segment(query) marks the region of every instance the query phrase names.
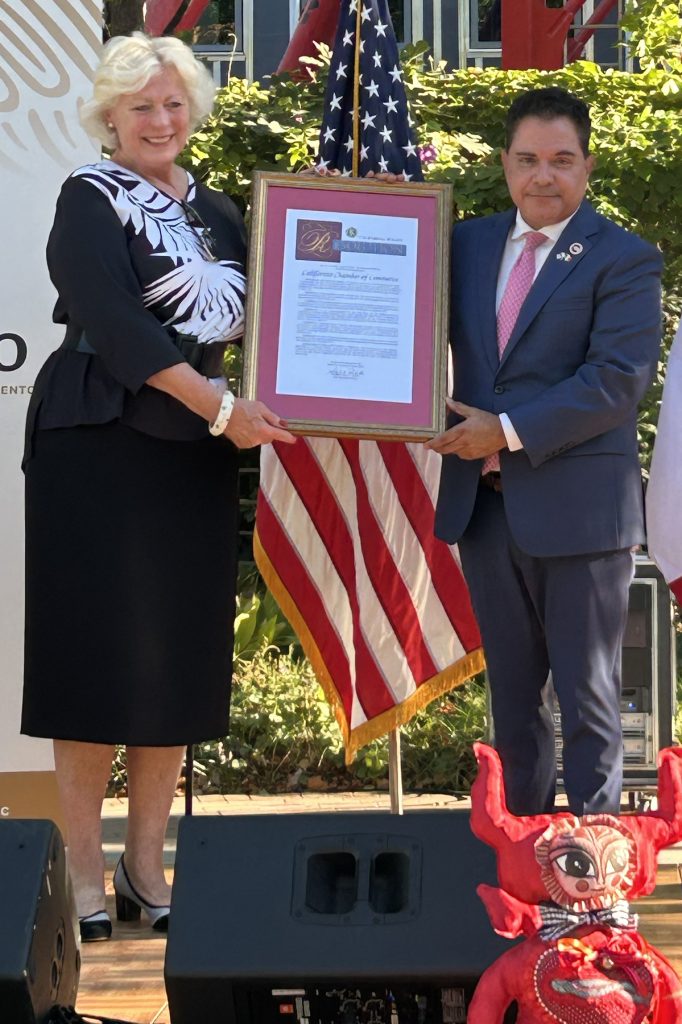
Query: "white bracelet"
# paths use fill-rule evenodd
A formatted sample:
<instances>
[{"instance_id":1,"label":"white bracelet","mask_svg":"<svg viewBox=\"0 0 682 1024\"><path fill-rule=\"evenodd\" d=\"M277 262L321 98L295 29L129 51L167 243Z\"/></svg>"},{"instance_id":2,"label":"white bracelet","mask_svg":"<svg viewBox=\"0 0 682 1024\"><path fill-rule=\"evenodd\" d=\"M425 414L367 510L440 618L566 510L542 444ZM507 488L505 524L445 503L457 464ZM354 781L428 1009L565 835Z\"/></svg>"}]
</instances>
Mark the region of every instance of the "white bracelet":
<instances>
[{"instance_id":1,"label":"white bracelet","mask_svg":"<svg viewBox=\"0 0 682 1024\"><path fill-rule=\"evenodd\" d=\"M208 428L211 435L216 436L222 435L228 423L232 413L235 401L235 395L226 388L223 394L218 412L215 421L211 424L210 422Z\"/></svg>"}]
</instances>

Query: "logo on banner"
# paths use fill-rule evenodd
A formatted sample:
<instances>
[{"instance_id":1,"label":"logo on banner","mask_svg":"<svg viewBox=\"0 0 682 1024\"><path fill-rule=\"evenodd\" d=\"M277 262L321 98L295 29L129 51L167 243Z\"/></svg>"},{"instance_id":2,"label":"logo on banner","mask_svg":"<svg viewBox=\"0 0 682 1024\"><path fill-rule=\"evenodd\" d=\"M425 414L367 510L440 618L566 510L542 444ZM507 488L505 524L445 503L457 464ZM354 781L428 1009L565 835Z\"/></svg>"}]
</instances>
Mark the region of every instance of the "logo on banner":
<instances>
[{"instance_id":1,"label":"logo on banner","mask_svg":"<svg viewBox=\"0 0 682 1024\"><path fill-rule=\"evenodd\" d=\"M342 222L317 221L307 220L297 220L296 231L296 247L295 256L296 260L302 260L339 263L341 259L340 251L335 244L341 239L342 227Z\"/></svg>"},{"instance_id":2,"label":"logo on banner","mask_svg":"<svg viewBox=\"0 0 682 1024\"><path fill-rule=\"evenodd\" d=\"M12 333L4 333L0 335L0 372L11 372L20 369L26 361L27 355L27 345L24 339L19 335ZM9 362L6 361L6 350L9 349ZM10 342L9 346L5 343Z\"/></svg>"}]
</instances>

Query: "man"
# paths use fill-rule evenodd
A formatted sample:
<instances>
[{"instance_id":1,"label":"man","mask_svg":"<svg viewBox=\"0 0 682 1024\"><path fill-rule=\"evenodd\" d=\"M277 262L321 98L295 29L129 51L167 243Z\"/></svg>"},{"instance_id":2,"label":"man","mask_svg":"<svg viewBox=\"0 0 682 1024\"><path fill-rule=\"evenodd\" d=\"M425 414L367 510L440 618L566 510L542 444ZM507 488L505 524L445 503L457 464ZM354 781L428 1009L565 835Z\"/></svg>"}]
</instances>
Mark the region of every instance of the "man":
<instances>
[{"instance_id":1,"label":"man","mask_svg":"<svg viewBox=\"0 0 682 1024\"><path fill-rule=\"evenodd\" d=\"M436 535L458 545L486 651L496 743L502 760L510 809L520 815L553 809L556 771L552 708L547 696L550 669L562 716L565 784L571 810L577 814L619 811L622 774L622 741L619 708L621 647L633 567L631 549L644 540L641 475L637 457L636 408L654 374L660 339L660 256L654 248L596 213L584 197L593 163L589 150L590 122L587 105L562 89L544 88L519 96L508 112L503 167L514 210L456 224L453 235L451 332L455 381L449 429L428 443L444 456L436 518Z\"/></svg>"}]
</instances>

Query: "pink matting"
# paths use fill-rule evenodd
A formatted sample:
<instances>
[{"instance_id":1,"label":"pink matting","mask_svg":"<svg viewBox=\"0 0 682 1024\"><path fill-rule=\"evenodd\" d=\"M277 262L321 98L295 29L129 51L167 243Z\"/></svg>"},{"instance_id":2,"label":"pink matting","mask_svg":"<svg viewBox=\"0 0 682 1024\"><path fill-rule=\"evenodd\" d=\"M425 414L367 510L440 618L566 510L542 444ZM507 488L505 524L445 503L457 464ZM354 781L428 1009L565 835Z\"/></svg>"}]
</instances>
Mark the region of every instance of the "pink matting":
<instances>
[{"instance_id":1,"label":"pink matting","mask_svg":"<svg viewBox=\"0 0 682 1024\"><path fill-rule=\"evenodd\" d=\"M263 298L258 329L258 398L284 418L318 420L324 423L349 421L361 424L398 424L413 427L430 426L433 371L432 342L434 326L433 284L435 272L435 230L437 214L437 197L406 195L397 189L395 195L368 189L368 192L329 190L312 187L308 189L270 183L267 192L267 239L262 282ZM314 215L319 212L338 213L341 204L345 213L400 216L418 218L415 360L413 371L413 392L411 404L352 399L334 399L279 394L276 390L276 356L279 337L286 213L289 208L308 210ZM420 352L426 353L428 358L418 359Z\"/></svg>"}]
</instances>

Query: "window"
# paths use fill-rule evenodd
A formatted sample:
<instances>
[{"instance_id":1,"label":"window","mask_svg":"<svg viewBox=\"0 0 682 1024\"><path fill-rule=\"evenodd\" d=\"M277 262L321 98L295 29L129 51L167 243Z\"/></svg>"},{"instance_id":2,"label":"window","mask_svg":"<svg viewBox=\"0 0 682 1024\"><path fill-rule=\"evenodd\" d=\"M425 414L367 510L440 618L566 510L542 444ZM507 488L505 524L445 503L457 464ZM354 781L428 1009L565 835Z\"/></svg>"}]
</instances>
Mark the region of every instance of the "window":
<instances>
[{"instance_id":1,"label":"window","mask_svg":"<svg viewBox=\"0 0 682 1024\"><path fill-rule=\"evenodd\" d=\"M405 11L408 4L407 0L389 0L388 5L396 39L400 43L404 43L410 41L409 11Z\"/></svg>"},{"instance_id":2,"label":"window","mask_svg":"<svg viewBox=\"0 0 682 1024\"><path fill-rule=\"evenodd\" d=\"M194 28L178 33L189 44L200 47L219 45L227 46L231 49L234 45L234 36L241 45L241 3L236 0L212 0L206 7Z\"/></svg>"},{"instance_id":3,"label":"window","mask_svg":"<svg viewBox=\"0 0 682 1024\"><path fill-rule=\"evenodd\" d=\"M502 0L458 0L459 30L459 67L475 66L479 67L500 66L501 58L501 14Z\"/></svg>"},{"instance_id":4,"label":"window","mask_svg":"<svg viewBox=\"0 0 682 1024\"><path fill-rule=\"evenodd\" d=\"M388 6L397 42L401 45L411 40L411 18L410 13L412 0L388 0ZM291 33L293 33L299 18L306 5L307 0L289 0L290 6Z\"/></svg>"},{"instance_id":5,"label":"window","mask_svg":"<svg viewBox=\"0 0 682 1024\"><path fill-rule=\"evenodd\" d=\"M501 39L501 0L471 0L470 24L471 28L471 42L472 46L483 44L500 43Z\"/></svg>"},{"instance_id":6,"label":"window","mask_svg":"<svg viewBox=\"0 0 682 1024\"><path fill-rule=\"evenodd\" d=\"M244 45L243 16L243 0L211 0L202 13L196 25L191 29L177 33L185 42L191 45L197 57L209 68L217 85L225 85L232 70L232 59L237 57L237 65L233 71L243 75Z\"/></svg>"}]
</instances>

